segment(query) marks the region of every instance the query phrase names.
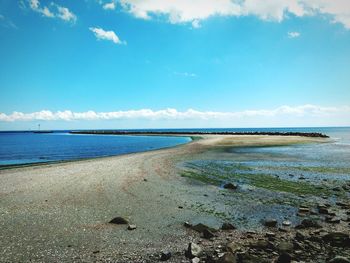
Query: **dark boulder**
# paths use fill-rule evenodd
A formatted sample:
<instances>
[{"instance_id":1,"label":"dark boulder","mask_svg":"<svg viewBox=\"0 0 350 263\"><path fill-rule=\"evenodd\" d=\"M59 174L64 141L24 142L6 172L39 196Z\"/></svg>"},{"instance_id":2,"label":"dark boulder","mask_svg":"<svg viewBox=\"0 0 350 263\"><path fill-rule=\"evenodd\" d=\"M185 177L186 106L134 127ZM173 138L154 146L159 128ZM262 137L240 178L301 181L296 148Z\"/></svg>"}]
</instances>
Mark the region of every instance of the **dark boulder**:
<instances>
[{"instance_id":1,"label":"dark boulder","mask_svg":"<svg viewBox=\"0 0 350 263\"><path fill-rule=\"evenodd\" d=\"M291 255L288 254L288 253L284 253L280 255L276 261L276 263L290 263L292 259Z\"/></svg>"},{"instance_id":2,"label":"dark boulder","mask_svg":"<svg viewBox=\"0 0 350 263\"><path fill-rule=\"evenodd\" d=\"M195 225L190 226L190 228L198 232L202 233L206 230L208 230L212 232L213 232L217 231L215 229L208 226L204 224L200 223Z\"/></svg>"},{"instance_id":3,"label":"dark boulder","mask_svg":"<svg viewBox=\"0 0 350 263\"><path fill-rule=\"evenodd\" d=\"M122 217L117 217L113 218L110 222L109 220L109 223L114 224L127 224L129 223L128 220Z\"/></svg>"},{"instance_id":4,"label":"dark boulder","mask_svg":"<svg viewBox=\"0 0 350 263\"><path fill-rule=\"evenodd\" d=\"M231 183L227 183L225 184L224 184L223 188L228 189L234 190L238 188L239 187L235 184Z\"/></svg>"},{"instance_id":5,"label":"dark boulder","mask_svg":"<svg viewBox=\"0 0 350 263\"><path fill-rule=\"evenodd\" d=\"M204 238L206 239L210 239L214 237L215 236L213 232L208 229L205 229L202 233Z\"/></svg>"},{"instance_id":6,"label":"dark boulder","mask_svg":"<svg viewBox=\"0 0 350 263\"><path fill-rule=\"evenodd\" d=\"M221 229L224 230L232 230L236 229L234 225L230 223L226 222L224 224L223 222Z\"/></svg>"},{"instance_id":7,"label":"dark boulder","mask_svg":"<svg viewBox=\"0 0 350 263\"><path fill-rule=\"evenodd\" d=\"M301 223L301 224L296 226L297 229L310 228L321 228L321 227L318 221L314 219L303 219Z\"/></svg>"}]
</instances>

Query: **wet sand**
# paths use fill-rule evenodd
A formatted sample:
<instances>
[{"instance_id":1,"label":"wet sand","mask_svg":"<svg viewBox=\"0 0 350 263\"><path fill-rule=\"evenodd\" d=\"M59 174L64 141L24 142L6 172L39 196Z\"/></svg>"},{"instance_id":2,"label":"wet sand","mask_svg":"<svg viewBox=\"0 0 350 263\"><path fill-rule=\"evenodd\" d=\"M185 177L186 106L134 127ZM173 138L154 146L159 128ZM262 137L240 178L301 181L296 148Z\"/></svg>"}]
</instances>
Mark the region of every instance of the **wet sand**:
<instances>
[{"instance_id":1,"label":"wet sand","mask_svg":"<svg viewBox=\"0 0 350 263\"><path fill-rule=\"evenodd\" d=\"M209 199L216 191L215 187L191 184L187 179L179 176L178 164L184 161L191 160L217 147L232 146L256 146L283 145L296 143L323 142L327 139L299 137L236 135L205 135L200 139L177 147L134 154L80 161L0 170L0 262L74 262L111 261L130 262L137 261L138 256L147 255L168 249L181 251L185 245L193 238L183 226L184 221L206 221L215 224L215 219L192 209L190 204L201 198L205 192ZM108 221L117 216L123 216L138 227L132 232L122 225L110 225Z\"/></svg>"}]
</instances>

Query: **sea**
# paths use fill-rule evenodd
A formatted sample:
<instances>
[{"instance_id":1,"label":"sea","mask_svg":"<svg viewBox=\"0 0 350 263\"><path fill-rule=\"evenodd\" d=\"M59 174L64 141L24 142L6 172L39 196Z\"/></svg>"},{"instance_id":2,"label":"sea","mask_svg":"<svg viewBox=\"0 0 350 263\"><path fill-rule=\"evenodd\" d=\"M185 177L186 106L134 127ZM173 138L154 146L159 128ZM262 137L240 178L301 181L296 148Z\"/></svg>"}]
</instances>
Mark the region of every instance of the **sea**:
<instances>
[{"instance_id":1,"label":"sea","mask_svg":"<svg viewBox=\"0 0 350 263\"><path fill-rule=\"evenodd\" d=\"M187 143L191 141L191 137L151 136L107 135L92 135L70 134L69 131L54 131L51 133L37 133L25 131L2 131L0 134L0 167L16 165L32 164L65 161L102 157L133 153L159 149L170 147ZM251 152L275 154L286 154L298 156L301 159L317 159L318 162L332 162L332 165L346 166L350 164L350 127L320 127L318 128L236 128L204 129L163 129L141 130L126 130L129 131L160 131L164 132L169 131L190 132L221 132L225 131L230 132L319 132L330 136L331 141L327 143L277 147L259 147L248 150ZM240 149L243 154L246 149Z\"/></svg>"},{"instance_id":2,"label":"sea","mask_svg":"<svg viewBox=\"0 0 350 263\"><path fill-rule=\"evenodd\" d=\"M31 164L76 160L119 155L153 150L171 147L189 142L192 140L188 137L147 136L101 135L86 135L70 134L69 131L54 131L51 133L15 132L0 132L0 167L16 165Z\"/></svg>"}]
</instances>

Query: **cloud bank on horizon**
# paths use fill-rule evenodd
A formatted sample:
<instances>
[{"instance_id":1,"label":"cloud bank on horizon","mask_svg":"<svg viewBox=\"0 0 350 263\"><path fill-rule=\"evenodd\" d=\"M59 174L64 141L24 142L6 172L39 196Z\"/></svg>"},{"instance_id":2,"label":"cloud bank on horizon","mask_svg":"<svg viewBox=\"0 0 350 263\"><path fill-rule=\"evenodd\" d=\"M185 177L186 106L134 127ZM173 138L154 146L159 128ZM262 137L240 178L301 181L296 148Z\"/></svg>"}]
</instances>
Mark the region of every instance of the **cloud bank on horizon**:
<instances>
[{"instance_id":1,"label":"cloud bank on horizon","mask_svg":"<svg viewBox=\"0 0 350 263\"><path fill-rule=\"evenodd\" d=\"M232 112L200 111L192 109L189 109L185 111L179 111L171 108L160 110L143 109L137 110L106 112L97 112L93 111L79 112L73 112L69 110L53 112L48 110L44 110L32 113L14 112L10 114L0 113L0 122L44 121L72 121L81 120L85 121L102 120L124 120L133 119L156 120L212 120L216 119L223 120L235 120L245 118L250 119L267 117L270 118L280 117L307 118L344 118L349 121L347 122L350 126L350 106L334 107L323 107L309 104L294 107L290 106L282 106L274 109L266 110L249 110Z\"/></svg>"}]
</instances>

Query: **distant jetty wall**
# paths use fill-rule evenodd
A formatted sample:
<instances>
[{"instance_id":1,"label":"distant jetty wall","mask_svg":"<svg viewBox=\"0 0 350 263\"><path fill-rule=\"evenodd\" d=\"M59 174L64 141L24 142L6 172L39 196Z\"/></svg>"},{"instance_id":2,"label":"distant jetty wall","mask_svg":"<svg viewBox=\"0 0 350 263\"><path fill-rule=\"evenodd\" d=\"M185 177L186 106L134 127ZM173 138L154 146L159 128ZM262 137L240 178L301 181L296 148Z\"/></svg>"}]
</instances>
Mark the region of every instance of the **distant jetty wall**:
<instances>
[{"instance_id":1,"label":"distant jetty wall","mask_svg":"<svg viewBox=\"0 0 350 263\"><path fill-rule=\"evenodd\" d=\"M195 131L197 132L190 131L186 132L168 131L128 131L106 130L89 130L87 131L71 131L70 134L80 134L103 135L184 135L184 136L188 135L192 136L199 135L259 135L282 136L298 136L305 137L326 138L330 138L326 134L310 132L252 132L205 132Z\"/></svg>"}]
</instances>

